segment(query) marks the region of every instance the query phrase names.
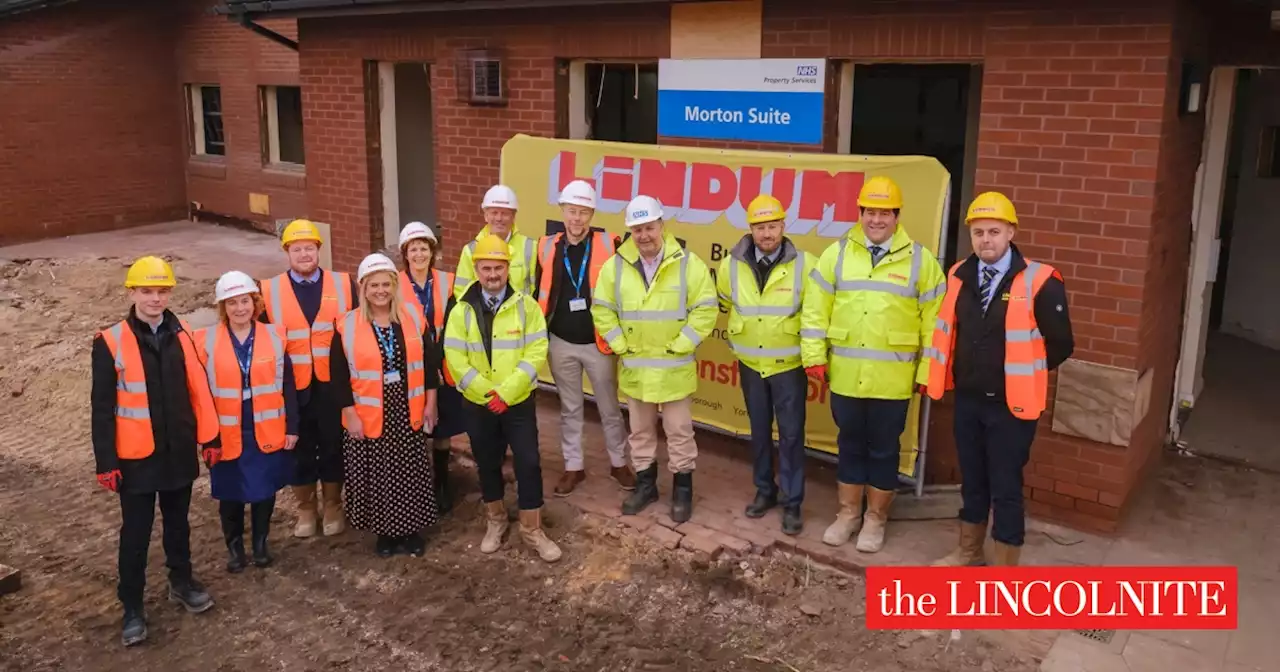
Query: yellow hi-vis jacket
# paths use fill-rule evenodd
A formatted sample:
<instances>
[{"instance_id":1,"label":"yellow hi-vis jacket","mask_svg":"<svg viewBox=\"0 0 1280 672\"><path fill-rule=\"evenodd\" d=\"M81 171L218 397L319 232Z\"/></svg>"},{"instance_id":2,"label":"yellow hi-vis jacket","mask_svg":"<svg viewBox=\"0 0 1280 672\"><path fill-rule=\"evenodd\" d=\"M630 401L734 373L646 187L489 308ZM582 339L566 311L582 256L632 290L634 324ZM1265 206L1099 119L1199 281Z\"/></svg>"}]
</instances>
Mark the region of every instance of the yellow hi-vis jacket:
<instances>
[{"instance_id":1,"label":"yellow hi-vis jacket","mask_svg":"<svg viewBox=\"0 0 1280 672\"><path fill-rule=\"evenodd\" d=\"M817 267L817 257L797 249L790 239L784 237L777 257L762 292L755 271L754 243L750 235L745 235L732 249L729 255L721 261L716 278L719 302L729 310L727 330L730 347L742 364L767 377L801 367L801 310L805 290L810 284L805 277Z\"/></svg>"},{"instance_id":2,"label":"yellow hi-vis jacket","mask_svg":"<svg viewBox=\"0 0 1280 672\"><path fill-rule=\"evenodd\" d=\"M933 253L911 239L901 224L887 245L888 250L873 269L863 227L859 223L844 237L824 250L805 297L802 325L806 337L801 340L805 367L827 363L831 391L842 396L879 399L910 399L916 383L927 384L930 363L921 350L928 347L946 288L946 278Z\"/></svg>"},{"instance_id":3,"label":"yellow hi-vis jacket","mask_svg":"<svg viewBox=\"0 0 1280 672\"><path fill-rule=\"evenodd\" d=\"M514 223L508 241L509 253L511 257L508 273L508 281L511 287L522 293L530 296L534 294L535 271L537 262L536 251L536 241L520 233ZM454 296L460 302L464 293L475 279L473 252L477 242L492 234L487 224L473 240L468 242L462 249L455 273Z\"/></svg>"},{"instance_id":4,"label":"yellow hi-vis jacket","mask_svg":"<svg viewBox=\"0 0 1280 672\"><path fill-rule=\"evenodd\" d=\"M630 398L649 403L664 403L689 397L696 391L698 380L694 350L714 329L718 314L717 301L710 271L702 260L682 247L671 233L664 234L663 257L651 283L646 284L638 249L631 238L624 242L601 269L593 295L591 310L594 324L614 353L620 356L619 389Z\"/></svg>"},{"instance_id":5,"label":"yellow hi-vis jacket","mask_svg":"<svg viewBox=\"0 0 1280 672\"><path fill-rule=\"evenodd\" d=\"M519 404L531 395L537 383L538 372L546 361L548 349L547 326L539 305L533 298L508 286L505 297L492 318L491 338L488 347L481 331L483 324L478 312L484 300L480 285L476 283L467 290L451 312L446 324L443 343L446 365L458 389L467 400L483 406L489 402L488 392L495 391L509 405Z\"/></svg>"}]
</instances>

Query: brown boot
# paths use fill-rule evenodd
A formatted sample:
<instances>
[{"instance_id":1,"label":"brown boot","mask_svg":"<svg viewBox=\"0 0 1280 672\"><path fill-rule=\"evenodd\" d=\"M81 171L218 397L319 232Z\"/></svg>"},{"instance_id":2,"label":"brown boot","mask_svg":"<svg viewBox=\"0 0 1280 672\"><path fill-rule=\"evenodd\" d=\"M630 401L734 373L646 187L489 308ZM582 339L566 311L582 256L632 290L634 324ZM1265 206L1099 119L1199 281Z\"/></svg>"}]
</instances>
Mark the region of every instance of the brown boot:
<instances>
[{"instance_id":1,"label":"brown boot","mask_svg":"<svg viewBox=\"0 0 1280 672\"><path fill-rule=\"evenodd\" d=\"M323 518L323 532L325 536L334 536L342 533L345 528L345 516L342 499L342 484L324 482L322 488L324 505Z\"/></svg>"},{"instance_id":2,"label":"brown boot","mask_svg":"<svg viewBox=\"0 0 1280 672\"><path fill-rule=\"evenodd\" d=\"M838 496L840 504L840 510L835 520L826 530L823 537L823 542L832 546L838 546L845 543L856 533L861 529L863 523L862 516L863 495L867 486L838 483Z\"/></svg>"},{"instance_id":3,"label":"brown boot","mask_svg":"<svg viewBox=\"0 0 1280 672\"><path fill-rule=\"evenodd\" d=\"M485 511L487 523L486 533L483 538L480 549L482 553L489 554L493 553L501 548L504 536L509 528L509 520L505 504L503 500L485 503Z\"/></svg>"},{"instance_id":4,"label":"brown boot","mask_svg":"<svg viewBox=\"0 0 1280 672\"><path fill-rule=\"evenodd\" d=\"M882 548L890 507L896 493L892 490L882 490L869 486L867 509L864 526L859 534L856 546L857 551L869 553L878 552Z\"/></svg>"},{"instance_id":5,"label":"brown boot","mask_svg":"<svg viewBox=\"0 0 1280 672\"><path fill-rule=\"evenodd\" d=\"M554 494L561 497L568 496L574 490L577 485L585 480L585 471L580 470L574 471L566 471L562 475L554 489Z\"/></svg>"},{"instance_id":6,"label":"brown boot","mask_svg":"<svg viewBox=\"0 0 1280 672\"><path fill-rule=\"evenodd\" d=\"M983 544L986 531L986 524L977 524L959 521L959 542L955 549L946 556L934 562L932 566L943 567L949 567L979 565L984 564Z\"/></svg>"},{"instance_id":7,"label":"brown boot","mask_svg":"<svg viewBox=\"0 0 1280 672\"><path fill-rule=\"evenodd\" d=\"M617 482L621 489L628 491L633 491L636 487L636 475L633 469L628 465L611 468L610 474L611 478Z\"/></svg>"},{"instance_id":8,"label":"brown boot","mask_svg":"<svg viewBox=\"0 0 1280 672\"><path fill-rule=\"evenodd\" d=\"M541 559L547 562L555 562L561 558L562 552L560 548L546 536L541 524L541 508L532 510L521 510L519 516L521 536L525 544L531 547L537 552Z\"/></svg>"},{"instance_id":9,"label":"brown boot","mask_svg":"<svg viewBox=\"0 0 1280 672\"><path fill-rule=\"evenodd\" d=\"M1017 566L1020 560L1021 546L1014 546L996 541L994 544L994 564L998 566Z\"/></svg>"},{"instance_id":10,"label":"brown boot","mask_svg":"<svg viewBox=\"0 0 1280 672\"><path fill-rule=\"evenodd\" d=\"M316 484L293 486L291 490L297 504L298 512L293 535L298 538L307 538L315 536L317 530L318 516L316 497Z\"/></svg>"}]
</instances>

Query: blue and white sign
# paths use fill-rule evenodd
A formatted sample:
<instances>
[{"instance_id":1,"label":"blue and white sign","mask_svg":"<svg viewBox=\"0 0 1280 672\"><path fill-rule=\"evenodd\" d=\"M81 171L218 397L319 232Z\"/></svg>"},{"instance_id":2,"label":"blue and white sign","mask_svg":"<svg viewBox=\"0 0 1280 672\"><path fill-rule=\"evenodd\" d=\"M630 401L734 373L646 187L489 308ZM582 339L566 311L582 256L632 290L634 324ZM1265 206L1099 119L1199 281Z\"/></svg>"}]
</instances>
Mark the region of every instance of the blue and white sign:
<instances>
[{"instance_id":1,"label":"blue and white sign","mask_svg":"<svg viewBox=\"0 0 1280 672\"><path fill-rule=\"evenodd\" d=\"M827 63L821 59L712 59L678 60L664 59L659 62L658 135L667 137L807 144L820 144L823 139L823 106Z\"/></svg>"}]
</instances>

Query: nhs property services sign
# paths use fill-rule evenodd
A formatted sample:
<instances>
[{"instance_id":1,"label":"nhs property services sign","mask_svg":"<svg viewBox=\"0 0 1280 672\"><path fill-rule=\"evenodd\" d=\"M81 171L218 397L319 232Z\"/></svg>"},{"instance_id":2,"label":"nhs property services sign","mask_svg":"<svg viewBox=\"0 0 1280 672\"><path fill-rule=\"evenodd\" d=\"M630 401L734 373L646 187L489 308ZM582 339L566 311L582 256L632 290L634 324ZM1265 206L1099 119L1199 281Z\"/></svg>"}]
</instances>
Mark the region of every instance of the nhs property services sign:
<instances>
[{"instance_id":1,"label":"nhs property services sign","mask_svg":"<svg viewBox=\"0 0 1280 672\"><path fill-rule=\"evenodd\" d=\"M823 139L823 106L826 65L823 59L792 59L676 60L666 59L659 62L658 135L667 137L807 144L820 144Z\"/></svg>"}]
</instances>

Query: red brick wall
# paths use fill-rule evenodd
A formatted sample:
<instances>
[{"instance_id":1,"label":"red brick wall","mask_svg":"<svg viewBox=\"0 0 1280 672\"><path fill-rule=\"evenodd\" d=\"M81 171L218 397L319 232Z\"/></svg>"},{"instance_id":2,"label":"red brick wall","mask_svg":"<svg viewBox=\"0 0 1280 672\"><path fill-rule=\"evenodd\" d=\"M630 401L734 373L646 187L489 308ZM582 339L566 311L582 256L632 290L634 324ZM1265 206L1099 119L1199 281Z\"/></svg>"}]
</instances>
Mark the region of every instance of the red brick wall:
<instances>
[{"instance_id":1,"label":"red brick wall","mask_svg":"<svg viewBox=\"0 0 1280 672\"><path fill-rule=\"evenodd\" d=\"M165 8L169 4L160 0L104 0L0 18L0 160L0 244L180 218L186 214L181 162L182 125L181 99L174 95L173 41Z\"/></svg>"}]
</instances>

